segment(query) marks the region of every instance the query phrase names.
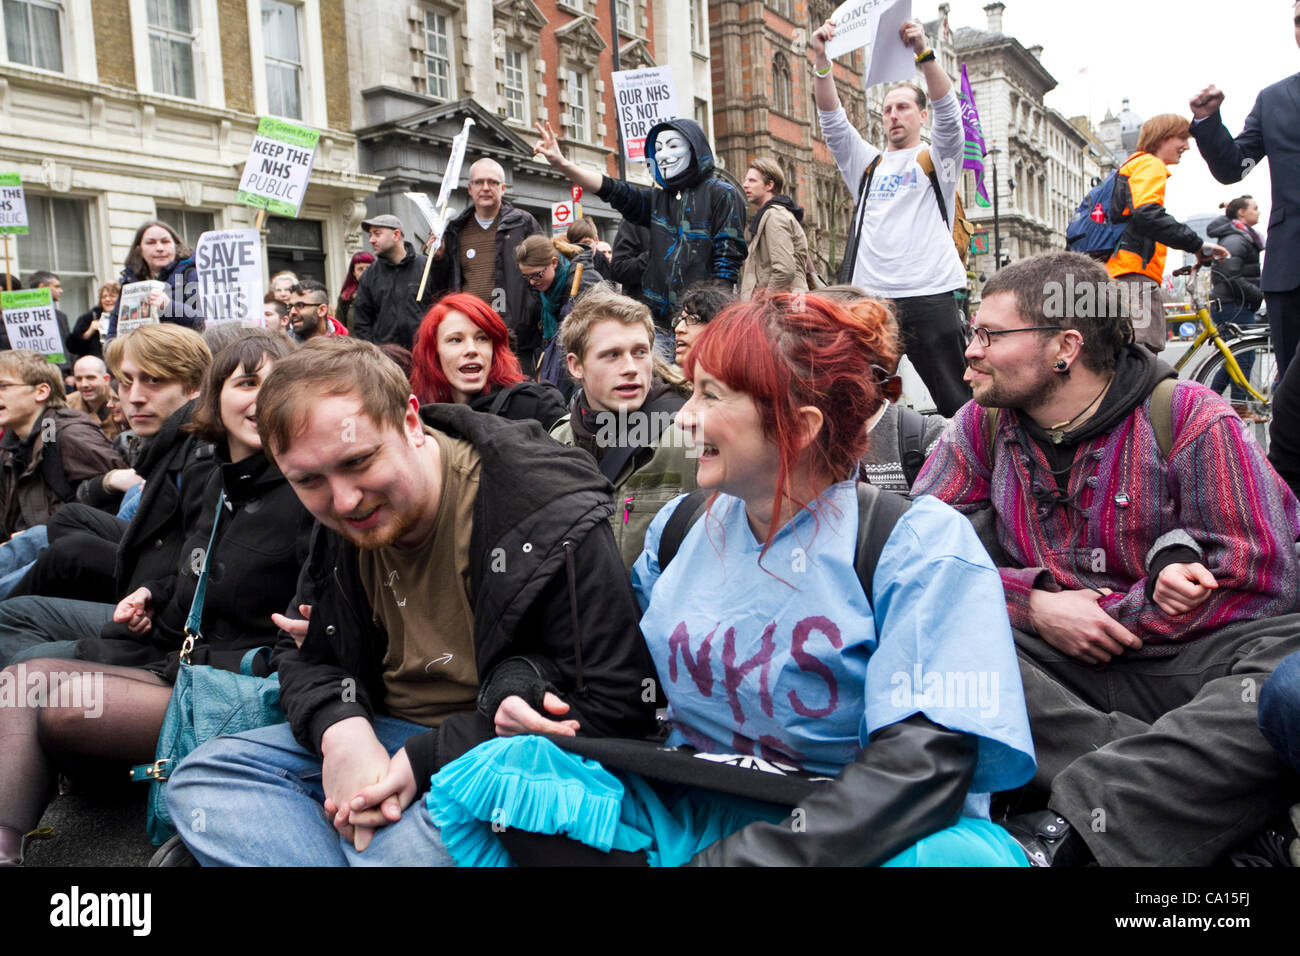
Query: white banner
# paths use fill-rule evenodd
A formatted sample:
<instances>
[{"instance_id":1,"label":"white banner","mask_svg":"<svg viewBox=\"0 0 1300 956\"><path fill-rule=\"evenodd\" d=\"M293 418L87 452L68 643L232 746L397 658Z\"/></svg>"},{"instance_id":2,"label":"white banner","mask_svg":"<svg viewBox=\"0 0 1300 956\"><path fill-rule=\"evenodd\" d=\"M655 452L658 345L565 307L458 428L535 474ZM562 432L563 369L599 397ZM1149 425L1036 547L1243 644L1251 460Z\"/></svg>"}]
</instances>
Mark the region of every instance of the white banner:
<instances>
[{"instance_id":1,"label":"white banner","mask_svg":"<svg viewBox=\"0 0 1300 956\"><path fill-rule=\"evenodd\" d=\"M453 140L452 148L436 204L439 209L444 209L450 201L451 195L458 185L469 136L470 127L474 124L474 119L466 117L461 131ZM441 236L440 228L437 235Z\"/></svg>"},{"instance_id":2,"label":"white banner","mask_svg":"<svg viewBox=\"0 0 1300 956\"><path fill-rule=\"evenodd\" d=\"M900 34L904 24L912 18L912 0L848 0L837 8L830 19L836 24L836 35L826 46L826 56L832 60L863 47L867 59L866 88L882 83L906 81L914 77L916 70L914 55L910 47L903 44Z\"/></svg>"},{"instance_id":3,"label":"white banner","mask_svg":"<svg viewBox=\"0 0 1300 956\"><path fill-rule=\"evenodd\" d=\"M118 319L116 335L120 336L145 325L160 323L160 310L149 302L151 293L156 290L166 293L168 285L155 279L126 284L121 290L117 310Z\"/></svg>"},{"instance_id":4,"label":"white banner","mask_svg":"<svg viewBox=\"0 0 1300 956\"><path fill-rule=\"evenodd\" d=\"M263 325L262 292L264 280L261 238L256 228L205 232L199 237L194 256L204 317L208 327L227 322L252 322Z\"/></svg>"},{"instance_id":5,"label":"white banner","mask_svg":"<svg viewBox=\"0 0 1300 956\"><path fill-rule=\"evenodd\" d=\"M621 126L626 158L630 161L644 162L646 158L646 138L649 131L656 124L678 118L671 67L661 66L645 69L613 72L612 76L618 120Z\"/></svg>"}]
</instances>

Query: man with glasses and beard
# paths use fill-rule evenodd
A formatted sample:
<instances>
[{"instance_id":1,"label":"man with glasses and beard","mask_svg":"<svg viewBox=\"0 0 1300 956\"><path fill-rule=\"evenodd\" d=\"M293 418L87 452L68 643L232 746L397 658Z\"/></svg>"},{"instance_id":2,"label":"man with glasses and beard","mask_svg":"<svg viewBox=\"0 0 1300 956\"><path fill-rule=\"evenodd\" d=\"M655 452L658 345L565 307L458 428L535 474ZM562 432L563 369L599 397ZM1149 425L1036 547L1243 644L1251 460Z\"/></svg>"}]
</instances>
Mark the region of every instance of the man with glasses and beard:
<instances>
[{"instance_id":1,"label":"man with glasses and beard","mask_svg":"<svg viewBox=\"0 0 1300 956\"><path fill-rule=\"evenodd\" d=\"M1008 817L1006 824L1038 865L1208 865L1242 842L1288 805L1286 771L1257 727L1256 694L1285 655L1300 649L1300 616L1293 615L1300 578L1294 543L1300 536L1300 506L1222 397L1202 385L1182 380L1134 340L1126 301L1101 265L1082 255L1058 251L1014 263L988 281L965 355L974 399L960 410L918 479L914 494L933 494L969 515L1000 568L1039 762L1033 786L1049 794L1045 811Z\"/></svg>"}]
</instances>

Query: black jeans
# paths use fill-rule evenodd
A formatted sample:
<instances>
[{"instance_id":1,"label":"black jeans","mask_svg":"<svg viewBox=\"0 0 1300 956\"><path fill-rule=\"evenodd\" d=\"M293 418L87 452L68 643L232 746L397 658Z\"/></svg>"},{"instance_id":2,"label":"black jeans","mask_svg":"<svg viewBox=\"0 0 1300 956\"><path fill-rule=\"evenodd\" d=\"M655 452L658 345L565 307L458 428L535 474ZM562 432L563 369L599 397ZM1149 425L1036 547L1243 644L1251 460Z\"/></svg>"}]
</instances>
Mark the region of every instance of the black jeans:
<instances>
[{"instance_id":1,"label":"black jeans","mask_svg":"<svg viewBox=\"0 0 1300 956\"><path fill-rule=\"evenodd\" d=\"M966 364L964 355L966 341L959 310L953 292L895 299L904 351L929 391L940 414L950 418L973 397L970 388L963 380Z\"/></svg>"},{"instance_id":2,"label":"black jeans","mask_svg":"<svg viewBox=\"0 0 1300 956\"><path fill-rule=\"evenodd\" d=\"M1300 342L1300 288L1285 292L1265 293L1265 298L1272 342L1278 366L1279 377L1284 373Z\"/></svg>"},{"instance_id":3,"label":"black jeans","mask_svg":"<svg viewBox=\"0 0 1300 956\"><path fill-rule=\"evenodd\" d=\"M57 511L47 524L50 545L10 593L11 597L34 595L97 602L116 602L122 595L116 594L115 571L118 545L125 533L127 522L83 504L72 503Z\"/></svg>"}]
</instances>

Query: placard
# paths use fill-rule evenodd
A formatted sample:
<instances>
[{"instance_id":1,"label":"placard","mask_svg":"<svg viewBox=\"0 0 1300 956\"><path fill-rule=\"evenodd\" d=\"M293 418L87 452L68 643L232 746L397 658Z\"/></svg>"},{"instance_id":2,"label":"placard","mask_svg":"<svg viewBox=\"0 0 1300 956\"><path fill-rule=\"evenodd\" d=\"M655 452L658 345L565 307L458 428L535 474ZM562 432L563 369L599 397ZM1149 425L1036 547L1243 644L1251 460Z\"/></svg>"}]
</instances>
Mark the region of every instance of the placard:
<instances>
[{"instance_id":1,"label":"placard","mask_svg":"<svg viewBox=\"0 0 1300 956\"><path fill-rule=\"evenodd\" d=\"M11 348L17 350L28 350L46 355L48 361L54 364L62 364L65 360L64 347L54 309L51 291L47 286L42 288L9 292L0 292L0 308L4 314L4 321Z\"/></svg>"},{"instance_id":2,"label":"placard","mask_svg":"<svg viewBox=\"0 0 1300 956\"><path fill-rule=\"evenodd\" d=\"M251 322L264 325L264 316L262 308L263 264L261 237L255 228L204 232L197 243L194 255L203 313L207 327L228 322Z\"/></svg>"},{"instance_id":3,"label":"placard","mask_svg":"<svg viewBox=\"0 0 1300 956\"><path fill-rule=\"evenodd\" d=\"M278 215L297 218L309 181L320 131L262 116L245 165L236 196L238 202Z\"/></svg>"},{"instance_id":4,"label":"placard","mask_svg":"<svg viewBox=\"0 0 1300 956\"><path fill-rule=\"evenodd\" d=\"M159 324L161 311L150 302L150 294L155 290L166 292L168 288L166 283L156 280L146 280L125 285L120 292L117 310L118 317L116 335L121 336L144 325Z\"/></svg>"},{"instance_id":5,"label":"placard","mask_svg":"<svg viewBox=\"0 0 1300 956\"><path fill-rule=\"evenodd\" d=\"M914 54L901 40L900 33L904 24L912 18L912 0L848 0L836 9L830 19L836 24L836 35L826 46L826 57L834 59L864 47L868 63L865 86L869 87L882 83L907 81L914 77L916 70Z\"/></svg>"},{"instance_id":6,"label":"placard","mask_svg":"<svg viewBox=\"0 0 1300 956\"><path fill-rule=\"evenodd\" d=\"M20 174L16 173L0 173L0 234L9 234L22 235L29 234L29 226L25 202L25 196L21 181Z\"/></svg>"},{"instance_id":7,"label":"placard","mask_svg":"<svg viewBox=\"0 0 1300 956\"><path fill-rule=\"evenodd\" d=\"M623 136L625 156L629 161L644 162L646 158L646 138L649 131L655 124L678 118L671 66L661 66L651 68L613 72L612 77L617 113Z\"/></svg>"}]
</instances>

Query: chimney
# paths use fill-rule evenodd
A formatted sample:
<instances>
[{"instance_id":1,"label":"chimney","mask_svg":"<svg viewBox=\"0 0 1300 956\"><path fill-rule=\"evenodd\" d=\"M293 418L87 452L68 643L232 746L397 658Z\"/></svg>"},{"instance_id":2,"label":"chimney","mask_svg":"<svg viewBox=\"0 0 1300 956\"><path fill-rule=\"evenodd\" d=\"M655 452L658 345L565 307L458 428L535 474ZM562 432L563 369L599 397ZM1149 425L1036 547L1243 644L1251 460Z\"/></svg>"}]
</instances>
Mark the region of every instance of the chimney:
<instances>
[{"instance_id":1,"label":"chimney","mask_svg":"<svg viewBox=\"0 0 1300 956\"><path fill-rule=\"evenodd\" d=\"M1041 61L1041 57L1044 49L1043 45L1035 45L1028 48L1028 51L1036 60Z\"/></svg>"},{"instance_id":2,"label":"chimney","mask_svg":"<svg viewBox=\"0 0 1300 956\"><path fill-rule=\"evenodd\" d=\"M983 8L987 18L987 28L989 33L996 34L1002 34L1003 30L1003 25L1002 20L1005 9L1005 4L998 2L993 2Z\"/></svg>"}]
</instances>

